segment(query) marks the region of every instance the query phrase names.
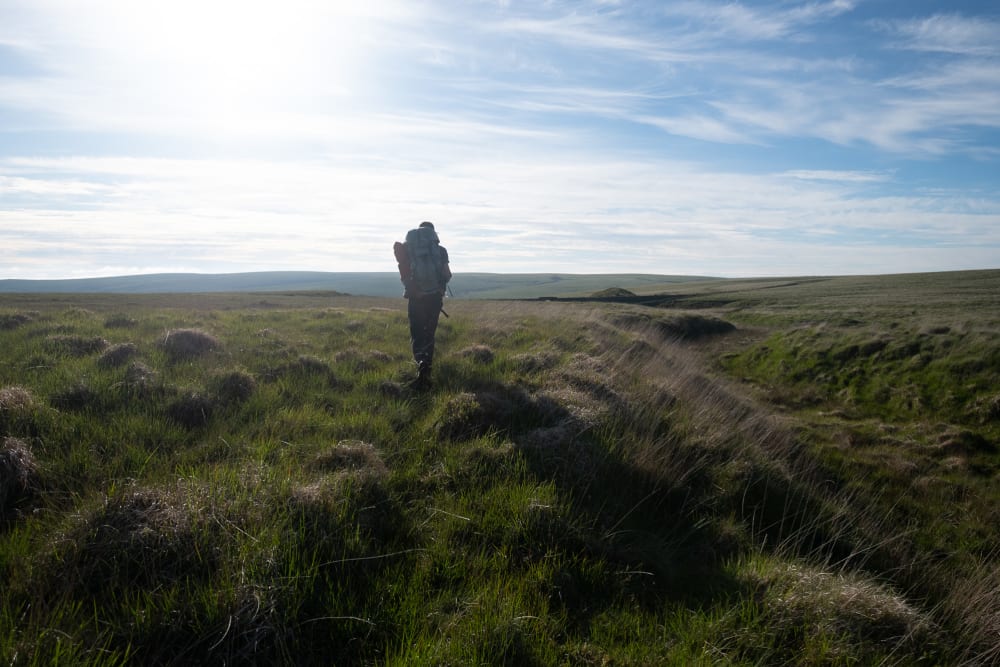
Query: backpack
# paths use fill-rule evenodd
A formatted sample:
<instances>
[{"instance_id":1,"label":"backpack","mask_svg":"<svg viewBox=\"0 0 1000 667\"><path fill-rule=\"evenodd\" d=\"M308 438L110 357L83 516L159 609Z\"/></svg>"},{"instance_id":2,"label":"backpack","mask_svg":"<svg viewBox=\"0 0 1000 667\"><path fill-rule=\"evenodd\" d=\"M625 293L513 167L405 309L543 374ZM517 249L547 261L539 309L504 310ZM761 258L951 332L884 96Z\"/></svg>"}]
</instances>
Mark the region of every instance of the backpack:
<instances>
[{"instance_id":1,"label":"backpack","mask_svg":"<svg viewBox=\"0 0 1000 667\"><path fill-rule=\"evenodd\" d=\"M439 239L434 229L423 227L408 231L404 245L405 258L401 258L397 252L397 259L399 260L401 277L406 287L407 296L419 296L433 294L443 294L451 275L447 263L446 252L439 244Z\"/></svg>"}]
</instances>

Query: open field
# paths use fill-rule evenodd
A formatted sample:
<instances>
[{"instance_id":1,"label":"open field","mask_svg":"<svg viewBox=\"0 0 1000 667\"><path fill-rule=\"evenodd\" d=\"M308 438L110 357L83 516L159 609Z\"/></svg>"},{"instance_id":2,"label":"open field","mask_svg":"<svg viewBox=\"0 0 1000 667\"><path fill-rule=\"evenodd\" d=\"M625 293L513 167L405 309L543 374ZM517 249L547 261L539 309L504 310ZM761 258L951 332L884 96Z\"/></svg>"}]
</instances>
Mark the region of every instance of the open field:
<instances>
[{"instance_id":1,"label":"open field","mask_svg":"<svg viewBox=\"0 0 1000 667\"><path fill-rule=\"evenodd\" d=\"M412 393L404 301L319 293L1 295L0 303L0 663L13 665L234 664L484 665L815 664L994 664L1000 660L1000 334L1000 271L902 276L694 282L631 290L663 296L660 308L626 303L451 300L440 327L434 389Z\"/></svg>"}]
</instances>

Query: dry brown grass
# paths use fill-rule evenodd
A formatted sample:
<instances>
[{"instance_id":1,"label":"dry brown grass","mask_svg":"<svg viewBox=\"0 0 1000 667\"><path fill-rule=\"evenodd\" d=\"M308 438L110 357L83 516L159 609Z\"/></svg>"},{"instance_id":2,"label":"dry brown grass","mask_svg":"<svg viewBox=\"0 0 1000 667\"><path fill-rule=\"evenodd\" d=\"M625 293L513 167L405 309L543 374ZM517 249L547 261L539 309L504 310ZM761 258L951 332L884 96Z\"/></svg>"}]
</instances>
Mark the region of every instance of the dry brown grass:
<instances>
[{"instance_id":1,"label":"dry brown grass","mask_svg":"<svg viewBox=\"0 0 1000 667\"><path fill-rule=\"evenodd\" d=\"M156 375L154 371L140 361L133 361L125 371L125 382L124 386L127 394L134 397L146 397L152 394L155 384Z\"/></svg>"},{"instance_id":2,"label":"dry brown grass","mask_svg":"<svg viewBox=\"0 0 1000 667\"><path fill-rule=\"evenodd\" d=\"M972 409L977 420L982 424L987 424L1000 421L1000 393L986 398L978 399L975 403Z\"/></svg>"},{"instance_id":3,"label":"dry brown grass","mask_svg":"<svg viewBox=\"0 0 1000 667\"><path fill-rule=\"evenodd\" d=\"M0 412L11 413L23 413L31 410L35 404L35 400L31 392L27 389L20 386L15 385L1 388L0 389Z\"/></svg>"},{"instance_id":4,"label":"dry brown grass","mask_svg":"<svg viewBox=\"0 0 1000 667\"><path fill-rule=\"evenodd\" d=\"M314 469L326 472L334 472L348 470L362 470L382 477L388 470L379 452L372 444L361 441L344 440L339 442L333 447L322 451L314 459L311 466Z\"/></svg>"},{"instance_id":5,"label":"dry brown grass","mask_svg":"<svg viewBox=\"0 0 1000 667\"><path fill-rule=\"evenodd\" d=\"M993 665L1000 664L1000 574L1000 568L994 563L983 562L972 575L954 580L943 606L945 615L972 638L963 657L963 664L976 665Z\"/></svg>"},{"instance_id":6,"label":"dry brown grass","mask_svg":"<svg viewBox=\"0 0 1000 667\"><path fill-rule=\"evenodd\" d=\"M791 458L796 449L794 431L782 420L756 404L738 389L719 377L706 375L704 362L695 351L668 338L663 338L655 329L640 326L625 330L644 343L642 354L624 354L604 362L614 368L613 378L642 378L646 387L644 395L637 397L641 410L662 415L664 411L676 412L687 437L707 449L728 448L755 450L781 458Z\"/></svg>"},{"instance_id":7,"label":"dry brown grass","mask_svg":"<svg viewBox=\"0 0 1000 667\"><path fill-rule=\"evenodd\" d=\"M28 445L22 440L12 437L4 437L0 442L0 519L6 519L26 500L39 491L40 483L39 467Z\"/></svg>"},{"instance_id":8,"label":"dry brown grass","mask_svg":"<svg viewBox=\"0 0 1000 667\"><path fill-rule=\"evenodd\" d=\"M553 383L548 387L540 392L539 396L554 403L562 408L570 419L565 421L573 423L568 426L573 430L582 430L597 424L611 415L618 404L596 398L593 393L584 391L558 383ZM566 423L559 426L567 426Z\"/></svg>"},{"instance_id":9,"label":"dry brown grass","mask_svg":"<svg viewBox=\"0 0 1000 667\"><path fill-rule=\"evenodd\" d=\"M289 500L292 507L299 510L307 508L330 507L335 506L340 497L337 491L337 485L332 480L325 478L320 478L307 483L293 486L290 491Z\"/></svg>"},{"instance_id":10,"label":"dry brown grass","mask_svg":"<svg viewBox=\"0 0 1000 667\"><path fill-rule=\"evenodd\" d=\"M525 373L536 373L554 368L559 364L559 355L550 350L540 350L537 352L525 353L514 355L510 358L511 364L518 370Z\"/></svg>"},{"instance_id":11,"label":"dry brown grass","mask_svg":"<svg viewBox=\"0 0 1000 667\"><path fill-rule=\"evenodd\" d=\"M583 353L577 353L572 356L568 362L559 367L558 371L550 382L550 386L559 387L571 387L575 390L588 393L596 399L613 405L622 403L621 397L613 386L613 381L617 374L616 370L610 361Z\"/></svg>"},{"instance_id":12,"label":"dry brown grass","mask_svg":"<svg viewBox=\"0 0 1000 667\"><path fill-rule=\"evenodd\" d=\"M903 596L866 578L846 573L831 573L808 565L790 562L774 563L755 563L745 571L756 591L768 626L776 633L793 635L799 633L823 637L832 644L831 653L846 656L857 655L856 648L868 643L885 646L900 646L908 644L911 650L931 638L933 625L927 616L907 602Z\"/></svg>"},{"instance_id":13,"label":"dry brown grass","mask_svg":"<svg viewBox=\"0 0 1000 667\"><path fill-rule=\"evenodd\" d=\"M289 492L290 508L306 522L306 529L311 539L318 540L330 547L343 537L338 522L345 516L364 532L375 534L391 533L398 518L392 499L385 485L388 470L378 450L369 443L361 441L342 441L316 455L309 467L320 475L310 481L294 485Z\"/></svg>"}]
</instances>

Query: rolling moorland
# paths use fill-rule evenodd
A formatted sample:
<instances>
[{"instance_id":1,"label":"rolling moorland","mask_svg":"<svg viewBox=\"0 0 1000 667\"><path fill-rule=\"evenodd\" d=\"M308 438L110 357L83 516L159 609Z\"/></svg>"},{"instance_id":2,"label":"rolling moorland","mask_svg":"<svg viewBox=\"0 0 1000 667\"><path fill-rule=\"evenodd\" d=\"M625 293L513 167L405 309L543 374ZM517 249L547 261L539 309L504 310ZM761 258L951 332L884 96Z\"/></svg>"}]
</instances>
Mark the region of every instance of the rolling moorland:
<instances>
[{"instance_id":1,"label":"rolling moorland","mask_svg":"<svg viewBox=\"0 0 1000 667\"><path fill-rule=\"evenodd\" d=\"M232 664L484 665L812 664L974 665L1000 662L1000 335L1000 270L899 276L699 281L632 289L641 304L614 285L595 286L595 300L448 300L439 331L435 383L431 391L413 392L403 300L293 291L214 294L4 294L0 303L0 662L11 665Z\"/></svg>"},{"instance_id":2,"label":"rolling moorland","mask_svg":"<svg viewBox=\"0 0 1000 667\"><path fill-rule=\"evenodd\" d=\"M358 296L399 297L402 291L398 272L320 272L287 271L220 274L203 274L181 273L56 280L0 279L0 293L189 293L286 291L323 291ZM696 277L641 274L521 274L461 273L454 277L451 288L456 298L524 298L567 295L587 295L610 286L634 290L662 290L664 285L702 280Z\"/></svg>"}]
</instances>

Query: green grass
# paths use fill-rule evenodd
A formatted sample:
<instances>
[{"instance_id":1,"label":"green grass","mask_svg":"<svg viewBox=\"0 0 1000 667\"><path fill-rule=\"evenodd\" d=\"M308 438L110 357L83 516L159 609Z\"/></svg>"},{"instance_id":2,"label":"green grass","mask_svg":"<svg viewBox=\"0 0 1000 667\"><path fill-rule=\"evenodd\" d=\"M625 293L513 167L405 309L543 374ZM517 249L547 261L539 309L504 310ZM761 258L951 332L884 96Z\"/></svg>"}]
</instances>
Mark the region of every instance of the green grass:
<instances>
[{"instance_id":1,"label":"green grass","mask_svg":"<svg viewBox=\"0 0 1000 667\"><path fill-rule=\"evenodd\" d=\"M705 310L675 312L611 305L454 301L440 327L434 389L416 394L405 387L413 374L403 302L300 294L260 295L20 297L0 303L0 581L0 662L16 665L216 664L517 665L584 664L964 664L996 660L997 509L996 318L987 289L969 289L968 312L957 305L969 276L867 279L884 298L872 301L856 279L746 286Z\"/></svg>"}]
</instances>

